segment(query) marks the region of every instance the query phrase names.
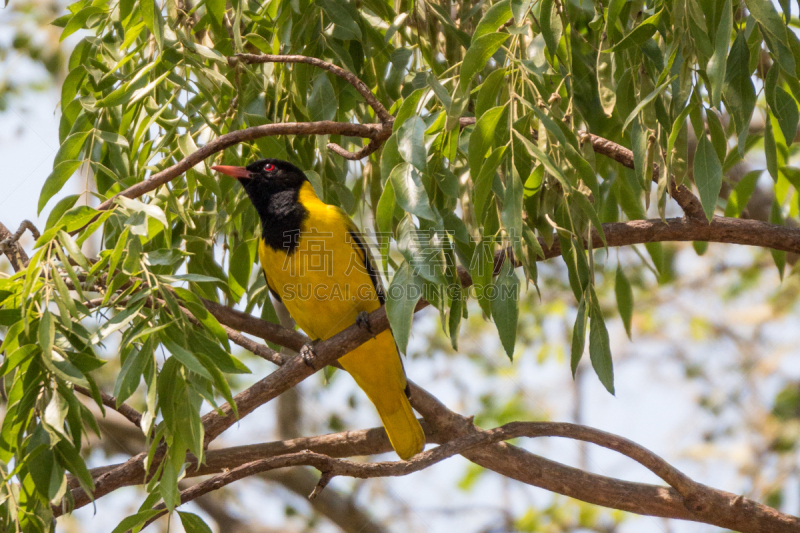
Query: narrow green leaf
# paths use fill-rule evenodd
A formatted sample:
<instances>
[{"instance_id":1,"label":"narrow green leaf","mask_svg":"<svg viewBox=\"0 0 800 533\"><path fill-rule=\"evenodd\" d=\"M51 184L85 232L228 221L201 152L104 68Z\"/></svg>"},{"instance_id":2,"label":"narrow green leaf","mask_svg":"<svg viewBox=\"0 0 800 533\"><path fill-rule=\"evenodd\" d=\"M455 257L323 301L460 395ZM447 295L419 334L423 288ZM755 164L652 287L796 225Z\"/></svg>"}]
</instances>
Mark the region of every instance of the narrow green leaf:
<instances>
[{"instance_id":1,"label":"narrow green leaf","mask_svg":"<svg viewBox=\"0 0 800 533\"><path fill-rule=\"evenodd\" d=\"M613 68L612 57L604 52L610 49L610 42L606 33L604 32L601 40L599 53L597 55L596 67L598 90L601 105L607 117L612 116L616 103L616 84L613 75L612 66Z\"/></svg>"},{"instance_id":2,"label":"narrow green leaf","mask_svg":"<svg viewBox=\"0 0 800 533\"><path fill-rule=\"evenodd\" d=\"M308 108L311 120L318 121L332 120L336 115L338 108L338 99L333 87L327 76L323 73L318 76L315 81L310 95L308 101Z\"/></svg>"},{"instance_id":3,"label":"narrow green leaf","mask_svg":"<svg viewBox=\"0 0 800 533\"><path fill-rule=\"evenodd\" d=\"M776 57L781 67L788 76L796 77L796 63L789 44L786 25L771 2L762 0L745 0L748 9L753 17L760 25L763 31L765 39L770 49Z\"/></svg>"},{"instance_id":4,"label":"narrow green leaf","mask_svg":"<svg viewBox=\"0 0 800 533\"><path fill-rule=\"evenodd\" d=\"M727 59L733 25L731 4L731 0L725 0L715 38L714 53L709 61L707 68L708 77L711 84L710 96L712 106L719 109L723 85L725 80L725 76Z\"/></svg>"},{"instance_id":5,"label":"narrow green leaf","mask_svg":"<svg viewBox=\"0 0 800 533\"><path fill-rule=\"evenodd\" d=\"M613 395L615 394L614 383L613 365L608 332L604 320L603 315L592 289L591 305L589 310L590 322L589 349L592 365L598 377L607 390Z\"/></svg>"},{"instance_id":6,"label":"narrow green leaf","mask_svg":"<svg viewBox=\"0 0 800 533\"><path fill-rule=\"evenodd\" d=\"M499 333L501 342L509 358L513 361L514 349L516 341L519 310L519 299L520 283L515 273L512 261L506 259L494 284L495 292L492 296L492 316Z\"/></svg>"},{"instance_id":7,"label":"narrow green leaf","mask_svg":"<svg viewBox=\"0 0 800 533\"><path fill-rule=\"evenodd\" d=\"M474 40L465 55L462 63L459 84L462 88L466 88L472 80L475 75L483 69L487 62L510 36L510 34L496 32L498 33L488 33Z\"/></svg>"},{"instance_id":8,"label":"narrow green leaf","mask_svg":"<svg viewBox=\"0 0 800 533\"><path fill-rule=\"evenodd\" d=\"M755 190L758 181L763 171L761 170L754 170L747 173L736 185L734 189L729 196L724 215L726 217L739 217L746 207L749 200ZM787 173L786 166L781 171ZM798 170L798 178L800 178L800 170Z\"/></svg>"},{"instance_id":9,"label":"narrow green leaf","mask_svg":"<svg viewBox=\"0 0 800 533\"><path fill-rule=\"evenodd\" d=\"M400 352L405 354L409 340L415 307L422 295L421 288L410 266L404 262L394 275L387 291L386 306L386 311L396 343Z\"/></svg>"},{"instance_id":10,"label":"narrow green leaf","mask_svg":"<svg viewBox=\"0 0 800 533\"><path fill-rule=\"evenodd\" d=\"M694 160L694 176L700 195L701 202L705 213L709 221L712 219L721 188L722 180L722 169L721 164L713 147L705 135L701 135L698 141L698 145Z\"/></svg>"},{"instance_id":11,"label":"narrow green leaf","mask_svg":"<svg viewBox=\"0 0 800 533\"><path fill-rule=\"evenodd\" d=\"M69 161L63 161L56 166L50 175L46 179L41 191L38 204L37 214L40 213L50 199L61 190L70 177L76 172L83 162L79 160L71 160Z\"/></svg>"},{"instance_id":12,"label":"narrow green leaf","mask_svg":"<svg viewBox=\"0 0 800 533\"><path fill-rule=\"evenodd\" d=\"M212 531L208 525L203 521L203 519L196 515L191 513L178 511L181 521L181 523L186 533L212 533Z\"/></svg>"},{"instance_id":13,"label":"narrow green leaf","mask_svg":"<svg viewBox=\"0 0 800 533\"><path fill-rule=\"evenodd\" d=\"M546 46L552 56L556 56L563 28L555 0L541 0L539 23Z\"/></svg>"},{"instance_id":14,"label":"narrow green leaf","mask_svg":"<svg viewBox=\"0 0 800 533\"><path fill-rule=\"evenodd\" d=\"M481 19L472 35L473 40L477 39L485 35L496 31L513 17L510 0L503 0L496 3L490 7Z\"/></svg>"},{"instance_id":15,"label":"narrow green leaf","mask_svg":"<svg viewBox=\"0 0 800 533\"><path fill-rule=\"evenodd\" d=\"M492 148L496 130L500 119L504 112L506 106L498 106L484 112L477 121L469 139L468 159L471 176L476 179L481 169L487 154Z\"/></svg>"},{"instance_id":16,"label":"narrow green leaf","mask_svg":"<svg viewBox=\"0 0 800 533\"><path fill-rule=\"evenodd\" d=\"M413 115L405 121L397 132L397 144L399 153L404 160L417 168L420 172L424 172L427 166L427 152L424 140L426 125L422 118L417 115Z\"/></svg>"},{"instance_id":17,"label":"narrow green leaf","mask_svg":"<svg viewBox=\"0 0 800 533\"><path fill-rule=\"evenodd\" d=\"M432 221L437 221L439 217L432 210L428 196L423 184L420 176L415 168L410 163L401 163L394 168L391 173L389 178L392 182L397 203L406 211L419 217Z\"/></svg>"},{"instance_id":18,"label":"narrow green leaf","mask_svg":"<svg viewBox=\"0 0 800 533\"><path fill-rule=\"evenodd\" d=\"M615 278L615 292L618 309L629 339L631 338L631 324L633 309L633 292L629 281L622 268L618 265Z\"/></svg>"},{"instance_id":19,"label":"narrow green leaf","mask_svg":"<svg viewBox=\"0 0 800 533\"><path fill-rule=\"evenodd\" d=\"M740 138L738 148L741 157L745 151L741 136L746 134L756 102L755 88L751 79L749 63L750 55L743 31L736 38L732 46L727 62L725 82L723 89L723 96L726 106L731 114L736 131Z\"/></svg>"},{"instance_id":20,"label":"narrow green leaf","mask_svg":"<svg viewBox=\"0 0 800 533\"><path fill-rule=\"evenodd\" d=\"M617 52L641 45L653 36L657 30L663 10L663 9L646 19L634 29L619 42L607 51L608 53L613 52Z\"/></svg>"},{"instance_id":21,"label":"narrow green leaf","mask_svg":"<svg viewBox=\"0 0 800 533\"><path fill-rule=\"evenodd\" d=\"M352 17L348 11L337 2L332 0L319 0L319 2L325 12L334 24L335 28L334 35L346 40L362 40L362 34L358 24Z\"/></svg>"},{"instance_id":22,"label":"narrow green leaf","mask_svg":"<svg viewBox=\"0 0 800 533\"><path fill-rule=\"evenodd\" d=\"M585 295L581 300L577 310L577 314L573 329L571 345L571 368L573 379L576 375L577 369L585 348L587 316L586 301Z\"/></svg>"}]
</instances>

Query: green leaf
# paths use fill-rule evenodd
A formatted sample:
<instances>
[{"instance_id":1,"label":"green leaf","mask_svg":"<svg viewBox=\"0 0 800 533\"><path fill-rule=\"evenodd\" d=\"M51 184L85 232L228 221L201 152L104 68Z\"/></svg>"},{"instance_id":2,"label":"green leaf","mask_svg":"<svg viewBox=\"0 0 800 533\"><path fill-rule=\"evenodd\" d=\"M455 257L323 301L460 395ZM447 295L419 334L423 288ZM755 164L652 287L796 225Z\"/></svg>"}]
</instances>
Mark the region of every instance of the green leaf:
<instances>
[{"instance_id":1,"label":"green leaf","mask_svg":"<svg viewBox=\"0 0 800 533\"><path fill-rule=\"evenodd\" d=\"M585 295L581 300L578 308L575 323L573 329L571 345L571 368L573 379L576 375L578 365L583 355L585 346L587 318L586 301Z\"/></svg>"},{"instance_id":2,"label":"green leaf","mask_svg":"<svg viewBox=\"0 0 800 533\"><path fill-rule=\"evenodd\" d=\"M50 199L61 190L70 177L76 172L83 162L79 160L72 160L68 161L64 161L58 164L47 178L40 193L37 214L40 214L42 210Z\"/></svg>"},{"instance_id":3,"label":"green leaf","mask_svg":"<svg viewBox=\"0 0 800 533\"><path fill-rule=\"evenodd\" d=\"M750 76L749 60L750 55L746 40L742 31L736 38L733 44L728 58L725 82L723 89L723 97L726 105L732 117L736 132L741 136L746 134L756 102L756 95L754 86ZM741 157L744 152L744 146L740 139L738 147Z\"/></svg>"},{"instance_id":4,"label":"green leaf","mask_svg":"<svg viewBox=\"0 0 800 533\"><path fill-rule=\"evenodd\" d=\"M386 305L387 314L394 338L400 352L405 354L411 329L415 306L423 294L419 283L409 264L404 262L395 273L387 292Z\"/></svg>"},{"instance_id":5,"label":"green leaf","mask_svg":"<svg viewBox=\"0 0 800 533\"><path fill-rule=\"evenodd\" d=\"M92 5L83 8L70 18L60 36L59 42L63 42L68 37L77 31L86 28L86 23L90 16L105 12L101 8Z\"/></svg>"},{"instance_id":6,"label":"green leaf","mask_svg":"<svg viewBox=\"0 0 800 533\"><path fill-rule=\"evenodd\" d=\"M610 42L606 33L604 33L600 45L600 50L597 56L596 68L598 89L600 102L606 116L611 117L616 104L616 84L613 76L612 65L612 57L604 52L610 49Z\"/></svg>"},{"instance_id":7,"label":"green leaf","mask_svg":"<svg viewBox=\"0 0 800 533\"><path fill-rule=\"evenodd\" d=\"M146 521L162 512L161 510L151 509L147 509L125 518L113 529L112 533L124 533L130 530L135 530L136 527L145 523Z\"/></svg>"},{"instance_id":8,"label":"green leaf","mask_svg":"<svg viewBox=\"0 0 800 533\"><path fill-rule=\"evenodd\" d=\"M406 211L417 216L434 222L439 219L432 209L425 189L420 176L415 168L410 163L401 163L394 168L391 173L389 178L392 182L397 203Z\"/></svg>"},{"instance_id":9,"label":"green leaf","mask_svg":"<svg viewBox=\"0 0 800 533\"><path fill-rule=\"evenodd\" d=\"M52 354L55 335L55 326L52 315L48 309L45 309L39 322L38 335L38 342L43 354L44 358L52 359Z\"/></svg>"},{"instance_id":10,"label":"green leaf","mask_svg":"<svg viewBox=\"0 0 800 533\"><path fill-rule=\"evenodd\" d=\"M141 0L139 5L143 21L154 37L159 49L163 49L161 20L160 10L155 0Z\"/></svg>"},{"instance_id":11,"label":"green leaf","mask_svg":"<svg viewBox=\"0 0 800 533\"><path fill-rule=\"evenodd\" d=\"M508 33L489 33L474 40L465 55L462 63L459 84L463 91L467 87L477 73L483 69L487 62L510 36Z\"/></svg>"},{"instance_id":12,"label":"green leaf","mask_svg":"<svg viewBox=\"0 0 800 533\"><path fill-rule=\"evenodd\" d=\"M765 91L766 100L772 111L773 115L777 120L787 146L792 144L797 134L798 121L800 121L800 114L796 103L793 97L778 84L778 69L771 68L767 77Z\"/></svg>"},{"instance_id":13,"label":"green leaf","mask_svg":"<svg viewBox=\"0 0 800 533\"><path fill-rule=\"evenodd\" d=\"M607 53L613 52L617 52L641 45L653 36L657 30L663 10L663 9L646 19L639 25L635 28L619 42L607 51Z\"/></svg>"},{"instance_id":14,"label":"green leaf","mask_svg":"<svg viewBox=\"0 0 800 533\"><path fill-rule=\"evenodd\" d=\"M758 180L763 171L761 170L754 170L749 172L738 182L728 198L724 216L727 217L739 217L745 208L757 185ZM787 171L787 166L780 170L786 174L792 170ZM800 170L796 171L800 174Z\"/></svg>"},{"instance_id":15,"label":"green leaf","mask_svg":"<svg viewBox=\"0 0 800 533\"><path fill-rule=\"evenodd\" d=\"M704 211L709 221L712 219L721 188L722 180L722 167L717 155L712 145L705 135L701 135L698 141L698 145L694 160L694 177L700 196Z\"/></svg>"},{"instance_id":16,"label":"green leaf","mask_svg":"<svg viewBox=\"0 0 800 533\"><path fill-rule=\"evenodd\" d=\"M590 289L592 297L589 312L590 320L589 351L592 365L598 377L607 390L613 395L615 394L614 385L613 365L610 347L609 337L604 320L602 312L594 294L593 289Z\"/></svg>"},{"instance_id":17,"label":"green leaf","mask_svg":"<svg viewBox=\"0 0 800 533\"><path fill-rule=\"evenodd\" d=\"M205 4L207 10L216 24L222 26L225 13L226 5L226 0L205 0L204 4Z\"/></svg>"},{"instance_id":18,"label":"green leaf","mask_svg":"<svg viewBox=\"0 0 800 533\"><path fill-rule=\"evenodd\" d=\"M725 80L726 63L727 59L733 25L731 4L731 0L725 0L715 38L714 53L709 61L707 68L708 77L711 84L710 95L712 107L713 106L719 109L723 85Z\"/></svg>"},{"instance_id":19,"label":"green leaf","mask_svg":"<svg viewBox=\"0 0 800 533\"><path fill-rule=\"evenodd\" d=\"M481 19L472 35L473 40L477 39L485 35L496 31L513 17L510 0L503 0L496 3L490 7Z\"/></svg>"},{"instance_id":20,"label":"green leaf","mask_svg":"<svg viewBox=\"0 0 800 533\"><path fill-rule=\"evenodd\" d=\"M472 200L475 207L476 220L482 221L485 217L486 211L492 200L492 195L491 191L497 170L502 162L507 150L507 146L502 146L497 148L484 160L479 172L473 180Z\"/></svg>"},{"instance_id":21,"label":"green leaf","mask_svg":"<svg viewBox=\"0 0 800 533\"><path fill-rule=\"evenodd\" d=\"M327 15L332 21L335 27L335 36L345 40L362 40L362 35L361 31L355 20L351 17L350 13L337 2L332 0L317 0Z\"/></svg>"},{"instance_id":22,"label":"green leaf","mask_svg":"<svg viewBox=\"0 0 800 533\"><path fill-rule=\"evenodd\" d=\"M146 302L142 301L137 305L125 309L115 315L112 319L107 322L95 332L90 340L91 344L96 344L113 333L121 329L134 320L139 312Z\"/></svg>"},{"instance_id":23,"label":"green leaf","mask_svg":"<svg viewBox=\"0 0 800 533\"><path fill-rule=\"evenodd\" d=\"M671 84L675 77L666 80L640 101L626 119L623 125L623 130L626 130L629 125L650 102L658 96Z\"/></svg>"},{"instance_id":24,"label":"green leaf","mask_svg":"<svg viewBox=\"0 0 800 533\"><path fill-rule=\"evenodd\" d=\"M416 114L405 121L397 132L397 144L399 153L404 160L417 168L420 172L424 172L427 166L427 154L424 137L426 126L422 118Z\"/></svg>"},{"instance_id":25,"label":"green leaf","mask_svg":"<svg viewBox=\"0 0 800 533\"><path fill-rule=\"evenodd\" d=\"M213 379L211 375L194 354L179 345L171 339L167 338L166 334L161 334L162 342L172 355L188 369L210 380Z\"/></svg>"},{"instance_id":26,"label":"green leaf","mask_svg":"<svg viewBox=\"0 0 800 533\"><path fill-rule=\"evenodd\" d=\"M558 50L558 46L563 29L561 20L558 12L558 8L554 0L541 0L539 25L548 50L552 56L556 56Z\"/></svg>"},{"instance_id":27,"label":"green leaf","mask_svg":"<svg viewBox=\"0 0 800 533\"><path fill-rule=\"evenodd\" d=\"M10 326L17 322L21 320L21 309L17 308L12 309L0 309L0 326Z\"/></svg>"},{"instance_id":28,"label":"green leaf","mask_svg":"<svg viewBox=\"0 0 800 533\"><path fill-rule=\"evenodd\" d=\"M125 402L138 388L142 375L148 363L152 361L153 357L152 346L151 342L145 342L140 350L134 347L128 355L117 377L115 384L114 394L117 399L118 406Z\"/></svg>"},{"instance_id":29,"label":"green leaf","mask_svg":"<svg viewBox=\"0 0 800 533\"><path fill-rule=\"evenodd\" d=\"M385 274L387 272L389 245L396 204L395 200L394 187L390 179L384 188L379 200L376 211L376 221L380 239L381 257L383 260L383 268Z\"/></svg>"},{"instance_id":30,"label":"green leaf","mask_svg":"<svg viewBox=\"0 0 800 533\"><path fill-rule=\"evenodd\" d=\"M772 2L761 0L745 0L748 9L753 17L761 26L762 32L769 47L772 52L776 57L778 62L787 75L795 77L795 60L790 47L787 32L787 28L774 6Z\"/></svg>"},{"instance_id":31,"label":"green leaf","mask_svg":"<svg viewBox=\"0 0 800 533\"><path fill-rule=\"evenodd\" d=\"M506 84L506 68L499 68L488 75L484 81L479 87L478 92L477 100L475 104L475 116L479 118L488 110L495 107L497 98L503 88Z\"/></svg>"},{"instance_id":32,"label":"green leaf","mask_svg":"<svg viewBox=\"0 0 800 533\"><path fill-rule=\"evenodd\" d=\"M228 284L234 294L234 298L237 303L247 290L254 259L251 253L251 246L246 242L241 242L234 250L229 263L229 271Z\"/></svg>"},{"instance_id":33,"label":"green leaf","mask_svg":"<svg viewBox=\"0 0 800 533\"><path fill-rule=\"evenodd\" d=\"M521 255L522 223L523 199L524 186L515 168L512 168L512 172L507 177L506 189L501 212L501 218L516 252Z\"/></svg>"},{"instance_id":34,"label":"green leaf","mask_svg":"<svg viewBox=\"0 0 800 533\"><path fill-rule=\"evenodd\" d=\"M507 259L503 264L501 270L494 283L495 293L492 298L492 316L496 326L503 346L509 359L513 360L514 350L516 340L519 310L519 299L520 283L515 273L512 261Z\"/></svg>"},{"instance_id":35,"label":"green leaf","mask_svg":"<svg viewBox=\"0 0 800 533\"><path fill-rule=\"evenodd\" d=\"M78 451L67 440L61 440L56 444L55 449L57 460L63 466L77 478L82 488L90 495L94 488L94 483L92 477Z\"/></svg>"},{"instance_id":36,"label":"green leaf","mask_svg":"<svg viewBox=\"0 0 800 533\"><path fill-rule=\"evenodd\" d=\"M492 148L496 130L500 119L504 112L506 106L497 106L483 113L477 121L473 130L470 135L468 157L470 173L475 181L481 169L487 154Z\"/></svg>"},{"instance_id":37,"label":"green leaf","mask_svg":"<svg viewBox=\"0 0 800 533\"><path fill-rule=\"evenodd\" d=\"M178 511L181 521L181 523L186 533L212 533L212 531L208 525L203 521L203 519L196 515L191 513Z\"/></svg>"},{"instance_id":38,"label":"green leaf","mask_svg":"<svg viewBox=\"0 0 800 533\"><path fill-rule=\"evenodd\" d=\"M332 120L336 115L338 108L338 99L333 87L326 74L321 74L315 80L308 102L308 108L311 120L318 121Z\"/></svg>"},{"instance_id":39,"label":"green leaf","mask_svg":"<svg viewBox=\"0 0 800 533\"><path fill-rule=\"evenodd\" d=\"M633 292L629 281L620 265L618 265L615 278L615 293L618 309L629 339L631 338L631 324L633 309Z\"/></svg>"}]
</instances>

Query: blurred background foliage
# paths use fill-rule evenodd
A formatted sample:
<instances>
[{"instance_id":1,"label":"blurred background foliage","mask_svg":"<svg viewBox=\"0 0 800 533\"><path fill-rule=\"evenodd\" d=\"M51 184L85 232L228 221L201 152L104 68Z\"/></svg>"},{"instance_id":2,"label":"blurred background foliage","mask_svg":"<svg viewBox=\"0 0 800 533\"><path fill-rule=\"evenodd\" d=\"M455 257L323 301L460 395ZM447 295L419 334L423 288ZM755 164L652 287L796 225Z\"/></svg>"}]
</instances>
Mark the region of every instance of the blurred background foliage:
<instances>
[{"instance_id":1,"label":"blurred background foliage","mask_svg":"<svg viewBox=\"0 0 800 533\"><path fill-rule=\"evenodd\" d=\"M199 416L270 370L271 366L230 345L212 316L194 325L177 309L178 301L195 310L200 295L278 321L254 262L258 223L238 185L211 174L210 163L244 164L262 155L287 159L304 169L324 201L344 207L372 239L386 282L425 287L429 295L455 281L455 264L469 268L479 288L494 284L485 267L493 251L510 244L523 266L498 282L529 289L501 302L440 292L412 329L408 301L392 303L389 312L412 378L484 427L520 419L595 420L593 407L613 400L598 389L625 390L627 403L652 393L666 409L677 393L697 408L685 416L696 438L677 458L689 464L726 464L739 493L797 513L800 385L792 320L797 320L795 258L779 252L733 250L721 245L649 245L586 253L582 239L596 223L681 215L666 194L665 175L696 186L706 212L795 225L798 214L797 171L794 166L800 48L790 4L707 0L635 2L485 1L224 1L11 2L3 12L1 108L34 91L59 90L59 150L39 199L41 237L26 272L1 278L5 407L2 434L4 527L49 530L49 503L63 497L65 469L91 483L83 469L143 451L154 443L73 393L70 383L112 393L145 413L145 435L152 427L171 444L161 481L117 499L107 515L116 521L158 498L174 502L186 449L201 454ZM191 507L222 530L403 528L433 520L464 521L470 530L603 531L684 526L646 523L616 512L499 483L474 466L459 462L445 490L491 503L466 511L440 495L435 507L422 511L395 498L391 482L341 482L328 489L333 505L303 501L316 479L307 472L263 477L202 500ZM309 55L340 65L360 77L397 118L389 141L366 161L349 163L325 147L331 141L356 150L361 141L331 136L266 137L227 150L144 198L122 202L86 229L102 200L167 167L224 133L273 122L328 120L368 123L378 120L353 88L341 79L307 65L230 65L225 57L240 52ZM335 373L305 384L267 408L262 430L229 438L225 444L308 435L376 424L374 414L351 382ZM634 171L592 152L582 129L632 148L636 162ZM533 450L560 454L584 469L598 469L587 447L520 443ZM588 361L580 362L572 326L581 313L589 317ZM566 258L537 265L537 238L561 242ZM277 502L280 518L252 518L251 503L265 497ZM87 528L88 514L60 519L65 529ZM670 171L651 184L653 162ZM36 75L17 76L20 62ZM462 117L478 122L461 129Z\"/></svg>"}]
</instances>

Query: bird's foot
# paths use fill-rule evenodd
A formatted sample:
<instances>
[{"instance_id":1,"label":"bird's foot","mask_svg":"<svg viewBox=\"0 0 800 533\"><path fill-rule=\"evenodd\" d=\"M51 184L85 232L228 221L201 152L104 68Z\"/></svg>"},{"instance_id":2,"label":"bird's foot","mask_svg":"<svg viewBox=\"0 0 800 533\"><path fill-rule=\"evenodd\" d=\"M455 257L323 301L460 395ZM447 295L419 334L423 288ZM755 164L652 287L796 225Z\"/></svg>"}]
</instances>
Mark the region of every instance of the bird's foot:
<instances>
[{"instance_id":1,"label":"bird's foot","mask_svg":"<svg viewBox=\"0 0 800 533\"><path fill-rule=\"evenodd\" d=\"M303 345L300 350L299 353L302 359L305 364L313 369L316 369L314 364L316 357L316 353L314 348L319 341L319 339L317 339Z\"/></svg>"},{"instance_id":2,"label":"bird's foot","mask_svg":"<svg viewBox=\"0 0 800 533\"><path fill-rule=\"evenodd\" d=\"M356 320L356 324L361 328L367 330L370 334L374 334L373 333L369 320L369 314L365 311L361 311L357 316Z\"/></svg>"}]
</instances>

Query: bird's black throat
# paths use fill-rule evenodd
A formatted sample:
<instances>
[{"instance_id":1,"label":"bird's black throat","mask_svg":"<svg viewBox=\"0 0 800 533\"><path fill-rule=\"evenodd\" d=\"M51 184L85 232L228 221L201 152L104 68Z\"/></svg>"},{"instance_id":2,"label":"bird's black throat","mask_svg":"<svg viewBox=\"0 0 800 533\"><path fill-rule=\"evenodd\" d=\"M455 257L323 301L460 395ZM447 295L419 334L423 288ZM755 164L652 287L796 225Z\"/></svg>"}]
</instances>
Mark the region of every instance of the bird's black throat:
<instances>
[{"instance_id":1,"label":"bird's black throat","mask_svg":"<svg viewBox=\"0 0 800 533\"><path fill-rule=\"evenodd\" d=\"M267 246L277 251L283 251L290 255L297 247L303 221L307 218L308 212L299 201L299 186L288 186L280 181L261 180L257 179L241 180L244 187L260 218L262 227L262 238Z\"/></svg>"}]
</instances>

